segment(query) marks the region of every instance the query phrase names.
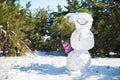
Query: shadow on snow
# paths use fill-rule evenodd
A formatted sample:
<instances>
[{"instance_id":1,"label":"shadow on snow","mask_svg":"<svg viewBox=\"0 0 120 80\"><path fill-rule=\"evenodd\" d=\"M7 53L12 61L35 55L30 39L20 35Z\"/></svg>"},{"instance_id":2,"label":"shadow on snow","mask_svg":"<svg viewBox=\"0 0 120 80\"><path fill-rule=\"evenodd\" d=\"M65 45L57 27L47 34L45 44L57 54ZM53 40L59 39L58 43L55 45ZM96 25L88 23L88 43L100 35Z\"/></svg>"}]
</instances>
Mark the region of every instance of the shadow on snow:
<instances>
[{"instance_id":1,"label":"shadow on snow","mask_svg":"<svg viewBox=\"0 0 120 80\"><path fill-rule=\"evenodd\" d=\"M102 77L98 80L120 80L120 67L116 67L106 66L91 66L85 74L81 77L76 77L72 80L84 80L92 76L97 76L98 77L102 75ZM33 71L34 71L38 73L39 74L47 75L46 74L54 75L67 74L65 73L66 67L65 66L61 67L55 67L54 65L46 64L39 64L35 63L33 64L33 63L28 66L15 66L14 69L20 69L18 70L26 72Z\"/></svg>"},{"instance_id":2,"label":"shadow on snow","mask_svg":"<svg viewBox=\"0 0 120 80\"><path fill-rule=\"evenodd\" d=\"M19 66L15 66L14 69L20 69L18 70L26 72L33 71L34 71L38 73L39 74L45 74L56 75L65 74L66 67L65 66L61 67L56 67L52 65L46 64L40 64L34 63L36 64L31 64L28 66L21 66L23 67Z\"/></svg>"},{"instance_id":3,"label":"shadow on snow","mask_svg":"<svg viewBox=\"0 0 120 80\"><path fill-rule=\"evenodd\" d=\"M87 71L82 77L76 77L74 80L85 80L87 78L89 79L89 77L91 77L91 76L97 76L97 77L100 77L101 76L101 78L99 80L120 80L120 67L111 67L111 66L91 66ZM101 75L102 75L102 76Z\"/></svg>"}]
</instances>

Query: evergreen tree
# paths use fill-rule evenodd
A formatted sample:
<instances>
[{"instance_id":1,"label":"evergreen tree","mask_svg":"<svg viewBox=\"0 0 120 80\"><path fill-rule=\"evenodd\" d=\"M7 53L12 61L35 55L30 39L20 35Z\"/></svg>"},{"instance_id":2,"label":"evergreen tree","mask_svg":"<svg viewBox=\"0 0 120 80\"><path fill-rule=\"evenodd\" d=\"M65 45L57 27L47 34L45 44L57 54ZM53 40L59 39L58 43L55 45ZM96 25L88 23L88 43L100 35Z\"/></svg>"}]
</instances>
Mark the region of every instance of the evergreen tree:
<instances>
[{"instance_id":1,"label":"evergreen tree","mask_svg":"<svg viewBox=\"0 0 120 80\"><path fill-rule=\"evenodd\" d=\"M76 12L78 8L79 10L80 6L80 5L78 0L66 0L68 5L64 7L69 11L66 12Z\"/></svg>"},{"instance_id":2,"label":"evergreen tree","mask_svg":"<svg viewBox=\"0 0 120 80\"><path fill-rule=\"evenodd\" d=\"M27 50L21 42L20 36L16 36L20 33L20 29L19 26L20 28L19 24L20 26L19 22L17 22L19 19L19 11L20 7L19 3L16 3L17 0L4 0L6 1L1 1L0 4L0 8L1 6L0 11L1 11L0 16L1 14L0 19L1 17L0 22L0 24L3 25L2 30L3 31L5 32L4 36L5 37L1 39L3 40L0 40L1 41L0 43L2 43L2 45L0 45L1 47L2 52L3 50L3 56L14 56L19 55L17 56L21 55L25 55L26 50Z\"/></svg>"},{"instance_id":3,"label":"evergreen tree","mask_svg":"<svg viewBox=\"0 0 120 80\"><path fill-rule=\"evenodd\" d=\"M53 24L50 29L51 36L50 34L51 38L51 39L49 43L51 47L50 51L51 49L52 51L55 50L61 50L59 51L63 50L63 48L61 44L61 40L64 40L70 42L69 39L70 41L70 36L74 29L75 29L74 25L70 23L65 19L64 20L64 16L58 16L60 17L56 17L54 20L54 24L53 22L54 26Z\"/></svg>"},{"instance_id":4,"label":"evergreen tree","mask_svg":"<svg viewBox=\"0 0 120 80\"><path fill-rule=\"evenodd\" d=\"M93 25L94 29L95 41L96 43L94 48L92 52L96 54L97 53L98 53L97 55L105 57L103 56L109 56L109 52L115 52L119 53L119 49L118 48L119 44L119 40L117 40L119 35L118 29L119 31L118 25L119 27L119 22L120 20L118 18L120 17L117 15L120 15L119 4L117 1L113 0L108 1L106 0L101 0L97 2L94 1L93 3L95 3L91 5L93 5L92 8L91 8L94 15L94 21Z\"/></svg>"},{"instance_id":5,"label":"evergreen tree","mask_svg":"<svg viewBox=\"0 0 120 80\"><path fill-rule=\"evenodd\" d=\"M29 27L31 24L32 28L30 30L30 26L29 28L29 29L25 31L26 34L28 39L30 40L30 44L28 45L32 48L30 49L36 50L34 49L40 50L38 49L43 50L43 47L45 43L44 42L43 36L45 36L47 32L46 32L48 28L46 27L48 27L47 24L48 26L47 22L48 18L47 11L43 9L38 9L34 16L33 16L29 14L28 19L27 18L28 25ZM29 20L31 22L28 22Z\"/></svg>"}]
</instances>

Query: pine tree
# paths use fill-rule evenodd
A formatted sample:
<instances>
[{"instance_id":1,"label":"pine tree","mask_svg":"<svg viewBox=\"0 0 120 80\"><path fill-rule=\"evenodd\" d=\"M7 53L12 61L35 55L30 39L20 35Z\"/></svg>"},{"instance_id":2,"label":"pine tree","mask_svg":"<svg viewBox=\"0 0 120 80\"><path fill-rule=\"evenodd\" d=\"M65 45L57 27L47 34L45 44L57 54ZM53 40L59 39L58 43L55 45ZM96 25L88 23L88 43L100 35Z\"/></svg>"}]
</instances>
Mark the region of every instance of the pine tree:
<instances>
[{"instance_id":1,"label":"pine tree","mask_svg":"<svg viewBox=\"0 0 120 80\"><path fill-rule=\"evenodd\" d=\"M1 47L2 52L3 50L3 56L16 56L25 55L26 50L27 50L21 42L20 36L17 35L20 34L20 23L16 21L18 21L20 17L19 16L19 11L20 7L19 3L20 2L16 3L17 0L4 0L6 1L1 1L0 4L0 8L1 6L0 11L1 11L0 16L1 14L0 19L1 17L0 22L0 24L3 25L2 30L3 30L7 33L6 34L2 40L0 40L1 41L0 43L2 43L2 45L0 45Z\"/></svg>"},{"instance_id":2,"label":"pine tree","mask_svg":"<svg viewBox=\"0 0 120 80\"><path fill-rule=\"evenodd\" d=\"M61 44L61 40L64 40L70 42L70 36L72 32L75 28L73 24L69 23L65 18L64 20L64 16L60 16L55 18L53 24L55 25L52 25L50 29L51 35L50 34L51 38L51 39L49 43L51 47L52 52L54 50L61 50L59 51L63 50L63 48Z\"/></svg>"},{"instance_id":3,"label":"pine tree","mask_svg":"<svg viewBox=\"0 0 120 80\"><path fill-rule=\"evenodd\" d=\"M28 30L24 31L27 36L27 37L30 41L30 44L29 45L31 49L36 50L34 49L38 50L41 49L39 50L43 50L44 42L43 36L45 36L47 32L46 32L48 28L46 27L48 27L47 24L48 26L47 22L48 18L47 11L43 9L41 9L39 8L36 12L34 16L32 15L30 15L30 12L28 17L26 21L27 23L28 21L28 26L29 26ZM30 27L31 25L31 29Z\"/></svg>"},{"instance_id":4,"label":"pine tree","mask_svg":"<svg viewBox=\"0 0 120 80\"><path fill-rule=\"evenodd\" d=\"M67 9L67 12L76 12L78 8L79 10L80 6L80 5L78 0L66 0L68 5L64 7Z\"/></svg>"},{"instance_id":5,"label":"pine tree","mask_svg":"<svg viewBox=\"0 0 120 80\"><path fill-rule=\"evenodd\" d=\"M94 15L94 21L93 25L94 29L93 32L94 30L95 39L95 43L96 43L94 48L92 52L94 53L98 53L99 56L109 56L109 52L115 52L119 53L119 49L117 48L119 45L119 40L116 39L118 39L119 31L118 33L119 27L118 29L119 23L119 16L116 16L120 14L119 12L120 12L119 8L119 4L118 2L113 0L114 1L110 0L109 2L106 0L101 0L97 2L94 1L93 3L95 4L92 4L92 8L91 9Z\"/></svg>"}]
</instances>

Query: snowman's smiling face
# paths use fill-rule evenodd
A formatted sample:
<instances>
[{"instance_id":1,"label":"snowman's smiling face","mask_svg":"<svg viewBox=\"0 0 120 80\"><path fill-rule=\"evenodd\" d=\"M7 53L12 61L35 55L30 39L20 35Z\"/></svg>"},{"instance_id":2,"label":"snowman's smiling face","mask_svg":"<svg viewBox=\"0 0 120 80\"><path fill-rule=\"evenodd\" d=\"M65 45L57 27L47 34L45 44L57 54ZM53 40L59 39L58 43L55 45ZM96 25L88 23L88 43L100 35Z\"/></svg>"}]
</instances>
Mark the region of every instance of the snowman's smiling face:
<instances>
[{"instance_id":1,"label":"snowman's smiling face","mask_svg":"<svg viewBox=\"0 0 120 80\"><path fill-rule=\"evenodd\" d=\"M75 25L77 30L78 29L90 29L92 26L93 19L91 15L85 12L76 13L78 12L74 13L69 13L65 16L67 17L68 15L69 19L69 22L73 22Z\"/></svg>"},{"instance_id":2,"label":"snowman's smiling face","mask_svg":"<svg viewBox=\"0 0 120 80\"><path fill-rule=\"evenodd\" d=\"M84 25L89 22L83 17L79 17L76 21L79 25Z\"/></svg>"}]
</instances>

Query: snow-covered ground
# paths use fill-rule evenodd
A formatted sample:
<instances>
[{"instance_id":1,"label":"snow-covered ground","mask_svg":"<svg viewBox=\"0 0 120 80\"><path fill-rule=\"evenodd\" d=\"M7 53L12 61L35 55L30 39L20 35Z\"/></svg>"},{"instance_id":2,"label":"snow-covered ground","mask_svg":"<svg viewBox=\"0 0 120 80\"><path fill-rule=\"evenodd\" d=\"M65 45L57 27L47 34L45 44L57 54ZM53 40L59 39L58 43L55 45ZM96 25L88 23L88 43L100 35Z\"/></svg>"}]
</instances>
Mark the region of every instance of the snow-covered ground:
<instances>
[{"instance_id":1,"label":"snow-covered ground","mask_svg":"<svg viewBox=\"0 0 120 80\"><path fill-rule=\"evenodd\" d=\"M85 75L80 78L79 76L74 77L70 75L66 72L66 63L67 57L63 56L60 56L44 55L45 54L40 52L38 56L36 57L27 57L0 57L0 80L120 80L120 58L93 58L91 62L91 65L88 70L85 74Z\"/></svg>"}]
</instances>

